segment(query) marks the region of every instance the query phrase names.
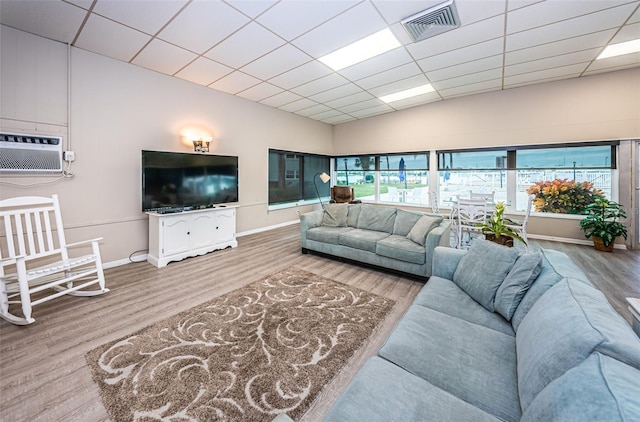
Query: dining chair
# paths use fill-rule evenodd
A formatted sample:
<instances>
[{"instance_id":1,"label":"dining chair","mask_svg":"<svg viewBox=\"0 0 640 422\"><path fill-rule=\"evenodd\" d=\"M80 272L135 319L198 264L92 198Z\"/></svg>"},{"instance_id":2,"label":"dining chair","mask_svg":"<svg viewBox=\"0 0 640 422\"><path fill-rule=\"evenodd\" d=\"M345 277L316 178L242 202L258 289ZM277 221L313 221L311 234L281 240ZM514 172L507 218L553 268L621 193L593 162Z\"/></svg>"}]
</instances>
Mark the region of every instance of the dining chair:
<instances>
[{"instance_id":1,"label":"dining chair","mask_svg":"<svg viewBox=\"0 0 640 422\"><path fill-rule=\"evenodd\" d=\"M469 237L469 243L471 240L472 232L480 232L478 225L486 223L488 215L487 212L487 201L485 198L475 199L463 198L458 195L456 204L454 204L457 233L457 248L461 250L463 242L463 238L465 231Z\"/></svg>"},{"instance_id":2,"label":"dining chair","mask_svg":"<svg viewBox=\"0 0 640 422\"><path fill-rule=\"evenodd\" d=\"M525 251L528 251L528 241L526 228L528 220L530 216L533 202L536 196L535 194L530 194L528 197L528 201L525 215L523 220L515 220L507 218L505 220L505 225L511 228L517 232L522 238L525 242Z\"/></svg>"},{"instance_id":3,"label":"dining chair","mask_svg":"<svg viewBox=\"0 0 640 422\"><path fill-rule=\"evenodd\" d=\"M487 202L492 203L496 202L495 201L495 191L490 192L492 193L478 192L474 192L471 190L469 191L470 195L469 198L472 199L482 199L484 198Z\"/></svg>"}]
</instances>

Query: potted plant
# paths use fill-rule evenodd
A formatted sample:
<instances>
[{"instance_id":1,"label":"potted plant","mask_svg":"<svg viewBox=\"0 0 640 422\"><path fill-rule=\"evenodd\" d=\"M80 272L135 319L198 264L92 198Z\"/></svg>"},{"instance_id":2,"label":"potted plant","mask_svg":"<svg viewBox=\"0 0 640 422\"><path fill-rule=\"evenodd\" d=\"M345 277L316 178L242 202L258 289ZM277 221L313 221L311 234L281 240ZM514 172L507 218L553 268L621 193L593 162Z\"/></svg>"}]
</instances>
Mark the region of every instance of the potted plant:
<instances>
[{"instance_id":1,"label":"potted plant","mask_svg":"<svg viewBox=\"0 0 640 422\"><path fill-rule=\"evenodd\" d=\"M627 237L627 227L618 220L626 217L625 211L618 203L602 198L596 198L595 201L587 206L584 212L587 216L580 222L580 227L584 232L587 238L593 238L594 245L595 249L603 251L611 252L614 246L615 238L619 236Z\"/></svg>"},{"instance_id":2,"label":"potted plant","mask_svg":"<svg viewBox=\"0 0 640 422\"><path fill-rule=\"evenodd\" d=\"M502 245L513 247L513 239L517 239L521 241L526 245L526 243L522 237L512 228L506 225L503 216L505 209L505 203L501 201L496 204L494 215L486 223L479 225L486 239Z\"/></svg>"}]
</instances>

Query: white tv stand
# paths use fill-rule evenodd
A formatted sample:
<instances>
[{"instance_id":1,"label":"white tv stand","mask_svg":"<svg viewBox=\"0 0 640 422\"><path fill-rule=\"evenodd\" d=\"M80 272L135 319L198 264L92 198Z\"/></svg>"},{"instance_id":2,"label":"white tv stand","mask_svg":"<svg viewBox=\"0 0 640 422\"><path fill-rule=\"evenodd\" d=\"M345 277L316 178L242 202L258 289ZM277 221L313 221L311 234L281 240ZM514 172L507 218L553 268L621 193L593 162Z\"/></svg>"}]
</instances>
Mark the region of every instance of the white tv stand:
<instances>
[{"instance_id":1,"label":"white tv stand","mask_svg":"<svg viewBox=\"0 0 640 422\"><path fill-rule=\"evenodd\" d=\"M165 214L159 214L155 212L146 212L149 216L149 251L147 261L158 268L166 266L170 262L205 254L213 251L237 246L236 233L236 207L223 207L219 207Z\"/></svg>"}]
</instances>

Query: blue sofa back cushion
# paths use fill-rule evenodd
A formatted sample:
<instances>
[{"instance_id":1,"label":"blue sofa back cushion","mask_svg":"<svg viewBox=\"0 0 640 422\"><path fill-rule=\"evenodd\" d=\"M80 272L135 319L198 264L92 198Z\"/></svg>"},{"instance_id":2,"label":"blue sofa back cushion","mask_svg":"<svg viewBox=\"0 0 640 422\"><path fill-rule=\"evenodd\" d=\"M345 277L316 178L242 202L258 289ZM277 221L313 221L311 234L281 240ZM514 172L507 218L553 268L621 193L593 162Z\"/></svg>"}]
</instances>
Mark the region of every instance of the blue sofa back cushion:
<instances>
[{"instance_id":1,"label":"blue sofa back cushion","mask_svg":"<svg viewBox=\"0 0 640 422\"><path fill-rule=\"evenodd\" d=\"M357 223L357 228L385 232L391 234L393 231L396 214L396 208L391 207L375 206L366 204L362 204Z\"/></svg>"},{"instance_id":2,"label":"blue sofa back cushion","mask_svg":"<svg viewBox=\"0 0 640 422\"><path fill-rule=\"evenodd\" d=\"M534 281L540 273L542 266L542 255L539 251L534 253L524 254L519 257L501 285L497 290L494 303L494 307L495 311L502 315L507 321L511 320L517 308Z\"/></svg>"},{"instance_id":3,"label":"blue sofa back cushion","mask_svg":"<svg viewBox=\"0 0 640 422\"><path fill-rule=\"evenodd\" d=\"M479 239L474 242L459 263L452 279L458 286L489 311L493 312L496 293L519 256L518 249L506 247L489 241Z\"/></svg>"},{"instance_id":4,"label":"blue sofa back cushion","mask_svg":"<svg viewBox=\"0 0 640 422\"><path fill-rule=\"evenodd\" d=\"M579 364L596 351L614 358L640 369L640 341L626 322L611 307L601 292L579 280L563 279L551 288L536 302L522 322L516 334L516 341L518 361L518 382L521 407L524 412L540 392L552 381Z\"/></svg>"},{"instance_id":5,"label":"blue sofa back cushion","mask_svg":"<svg viewBox=\"0 0 640 422\"><path fill-rule=\"evenodd\" d=\"M348 207L347 222L347 226L350 227L356 228L358 219L362 205L360 204L349 204Z\"/></svg>"},{"instance_id":6,"label":"blue sofa back cushion","mask_svg":"<svg viewBox=\"0 0 640 422\"><path fill-rule=\"evenodd\" d=\"M521 422L557 421L640 421L640 371L616 360L598 353L594 353L578 366L567 371L564 375L553 381L543 390L538 395L523 415Z\"/></svg>"},{"instance_id":7,"label":"blue sofa back cushion","mask_svg":"<svg viewBox=\"0 0 640 422\"><path fill-rule=\"evenodd\" d=\"M320 223L324 226L333 227L346 227L347 225L348 204L339 204L326 204L324 207L322 223Z\"/></svg>"}]
</instances>

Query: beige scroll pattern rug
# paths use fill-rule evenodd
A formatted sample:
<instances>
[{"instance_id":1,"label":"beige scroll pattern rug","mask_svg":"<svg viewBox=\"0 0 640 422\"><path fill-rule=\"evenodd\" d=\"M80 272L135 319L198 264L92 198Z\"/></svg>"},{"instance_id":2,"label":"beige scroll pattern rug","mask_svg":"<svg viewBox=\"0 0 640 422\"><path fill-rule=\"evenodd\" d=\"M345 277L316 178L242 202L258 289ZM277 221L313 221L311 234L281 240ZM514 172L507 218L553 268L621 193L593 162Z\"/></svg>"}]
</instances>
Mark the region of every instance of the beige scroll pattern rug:
<instances>
[{"instance_id":1,"label":"beige scroll pattern rug","mask_svg":"<svg viewBox=\"0 0 640 422\"><path fill-rule=\"evenodd\" d=\"M94 379L98 383L103 401L113 421L271 421L277 414L285 412L295 420L302 416L322 389L338 372L392 309L394 301L296 268L290 268L157 323L128 336L94 349L85 355Z\"/></svg>"}]
</instances>

